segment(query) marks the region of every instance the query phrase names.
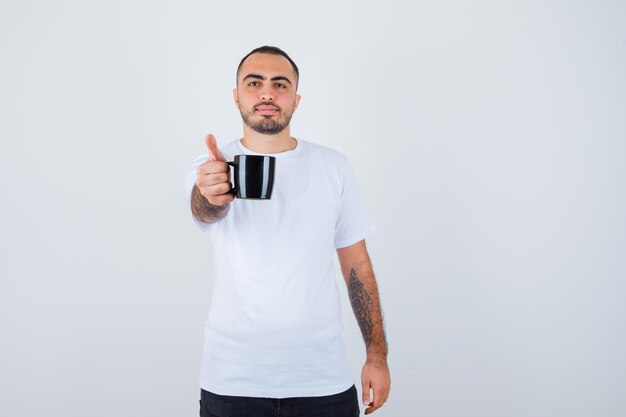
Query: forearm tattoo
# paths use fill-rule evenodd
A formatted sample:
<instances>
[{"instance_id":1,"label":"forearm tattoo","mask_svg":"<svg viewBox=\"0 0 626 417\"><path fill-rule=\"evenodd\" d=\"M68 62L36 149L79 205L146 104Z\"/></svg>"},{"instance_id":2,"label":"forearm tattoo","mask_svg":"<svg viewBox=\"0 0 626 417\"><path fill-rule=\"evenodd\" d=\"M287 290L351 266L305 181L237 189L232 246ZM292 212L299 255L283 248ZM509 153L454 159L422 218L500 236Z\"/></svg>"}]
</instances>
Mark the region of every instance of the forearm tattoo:
<instances>
[{"instance_id":1,"label":"forearm tattoo","mask_svg":"<svg viewBox=\"0 0 626 417\"><path fill-rule=\"evenodd\" d=\"M374 302L367 292L359 279L355 270L351 269L348 287L349 298L355 315L363 336L366 346L366 350L370 345L373 337L372 332L373 329L372 314L374 307Z\"/></svg>"}]
</instances>

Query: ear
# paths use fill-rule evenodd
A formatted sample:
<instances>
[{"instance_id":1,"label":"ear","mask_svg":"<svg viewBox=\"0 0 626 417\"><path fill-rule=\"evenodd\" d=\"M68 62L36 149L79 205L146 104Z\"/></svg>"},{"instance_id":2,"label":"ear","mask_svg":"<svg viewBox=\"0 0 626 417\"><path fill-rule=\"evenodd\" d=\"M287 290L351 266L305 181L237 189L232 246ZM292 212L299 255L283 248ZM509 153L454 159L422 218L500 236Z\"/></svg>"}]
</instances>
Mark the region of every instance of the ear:
<instances>
[{"instance_id":1,"label":"ear","mask_svg":"<svg viewBox=\"0 0 626 417\"><path fill-rule=\"evenodd\" d=\"M294 107L294 112L295 112L297 108L299 105L299 104L301 97L299 94L296 94L295 102Z\"/></svg>"},{"instance_id":2,"label":"ear","mask_svg":"<svg viewBox=\"0 0 626 417\"><path fill-rule=\"evenodd\" d=\"M238 102L238 92L237 88L234 88L233 91L233 96L235 104L237 108L239 107Z\"/></svg>"}]
</instances>

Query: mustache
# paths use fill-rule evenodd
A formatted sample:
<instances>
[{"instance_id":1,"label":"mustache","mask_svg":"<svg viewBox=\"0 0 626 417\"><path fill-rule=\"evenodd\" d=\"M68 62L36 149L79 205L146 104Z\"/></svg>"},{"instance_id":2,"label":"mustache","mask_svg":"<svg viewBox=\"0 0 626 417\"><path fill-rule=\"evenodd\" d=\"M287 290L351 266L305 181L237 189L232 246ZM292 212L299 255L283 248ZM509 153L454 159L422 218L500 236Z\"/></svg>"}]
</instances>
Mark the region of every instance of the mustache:
<instances>
[{"instance_id":1,"label":"mustache","mask_svg":"<svg viewBox=\"0 0 626 417\"><path fill-rule=\"evenodd\" d=\"M278 110L280 110L280 107L277 106L272 103L261 103L255 106L255 110L259 108L261 106L269 106L273 107Z\"/></svg>"}]
</instances>

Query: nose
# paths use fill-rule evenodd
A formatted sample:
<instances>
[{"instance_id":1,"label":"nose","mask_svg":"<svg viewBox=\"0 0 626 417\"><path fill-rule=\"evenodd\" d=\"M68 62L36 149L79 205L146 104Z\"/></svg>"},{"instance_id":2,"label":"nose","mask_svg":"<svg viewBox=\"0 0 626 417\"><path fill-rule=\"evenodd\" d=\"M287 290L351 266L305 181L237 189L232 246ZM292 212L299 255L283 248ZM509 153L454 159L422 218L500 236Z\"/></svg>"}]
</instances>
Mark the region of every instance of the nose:
<instances>
[{"instance_id":1,"label":"nose","mask_svg":"<svg viewBox=\"0 0 626 417\"><path fill-rule=\"evenodd\" d=\"M271 91L271 86L267 87L264 87L261 93L262 102L273 101L274 94L272 90Z\"/></svg>"}]
</instances>

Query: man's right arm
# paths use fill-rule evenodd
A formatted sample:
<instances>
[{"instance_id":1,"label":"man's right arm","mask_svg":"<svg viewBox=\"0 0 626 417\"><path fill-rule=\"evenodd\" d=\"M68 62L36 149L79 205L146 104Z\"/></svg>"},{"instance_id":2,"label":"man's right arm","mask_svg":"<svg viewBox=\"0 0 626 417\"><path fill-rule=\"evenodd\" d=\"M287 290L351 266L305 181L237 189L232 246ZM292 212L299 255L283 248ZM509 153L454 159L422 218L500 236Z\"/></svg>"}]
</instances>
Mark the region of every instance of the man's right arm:
<instances>
[{"instance_id":1,"label":"man's right arm","mask_svg":"<svg viewBox=\"0 0 626 417\"><path fill-rule=\"evenodd\" d=\"M222 206L217 206L212 204L202 195L198 186L194 184L191 199L191 208L193 216L198 220L205 223L213 223L218 221L225 217L229 210L230 202Z\"/></svg>"}]
</instances>

